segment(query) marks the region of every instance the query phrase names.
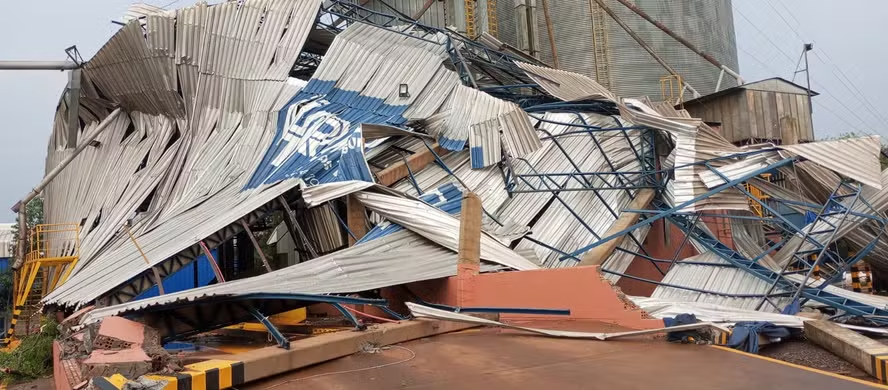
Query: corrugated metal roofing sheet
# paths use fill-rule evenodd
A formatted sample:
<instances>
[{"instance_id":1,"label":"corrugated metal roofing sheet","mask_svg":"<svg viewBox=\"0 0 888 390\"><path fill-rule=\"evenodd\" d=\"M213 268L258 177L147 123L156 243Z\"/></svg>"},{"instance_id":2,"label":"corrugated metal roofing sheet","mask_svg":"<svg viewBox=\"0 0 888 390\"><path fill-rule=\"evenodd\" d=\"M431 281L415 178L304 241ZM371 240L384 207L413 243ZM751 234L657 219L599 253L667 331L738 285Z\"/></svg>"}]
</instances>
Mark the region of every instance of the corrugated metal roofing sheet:
<instances>
[{"instance_id":1,"label":"corrugated metal roofing sheet","mask_svg":"<svg viewBox=\"0 0 888 390\"><path fill-rule=\"evenodd\" d=\"M879 159L882 146L878 135L865 137L778 146L780 148L801 156L824 167L877 189L882 189L882 182L880 178L881 168Z\"/></svg>"},{"instance_id":2,"label":"corrugated metal roofing sheet","mask_svg":"<svg viewBox=\"0 0 888 390\"><path fill-rule=\"evenodd\" d=\"M422 202L393 196L366 192L360 192L353 195L368 209L444 247L457 251L459 246L459 220L443 211ZM500 264L519 270L539 269L539 266L529 261L504 245L486 233L482 232L481 241L481 259Z\"/></svg>"},{"instance_id":3,"label":"corrugated metal roofing sheet","mask_svg":"<svg viewBox=\"0 0 888 390\"><path fill-rule=\"evenodd\" d=\"M410 234L402 234L397 236L391 236L384 240L372 241L292 266L254 277L237 280L97 309L89 313L83 318L82 323L87 324L98 321L102 318L175 302L195 301L214 296L235 296L253 293L327 294L360 292L382 287L456 275L457 253L438 246L420 237ZM213 310L210 306L204 310Z\"/></svg>"},{"instance_id":4,"label":"corrugated metal roofing sheet","mask_svg":"<svg viewBox=\"0 0 888 390\"><path fill-rule=\"evenodd\" d=\"M523 63L520 62L516 64L524 70L531 79L550 94L564 101L586 100L590 99L616 101L617 99L614 94L592 79L581 74Z\"/></svg>"}]
</instances>

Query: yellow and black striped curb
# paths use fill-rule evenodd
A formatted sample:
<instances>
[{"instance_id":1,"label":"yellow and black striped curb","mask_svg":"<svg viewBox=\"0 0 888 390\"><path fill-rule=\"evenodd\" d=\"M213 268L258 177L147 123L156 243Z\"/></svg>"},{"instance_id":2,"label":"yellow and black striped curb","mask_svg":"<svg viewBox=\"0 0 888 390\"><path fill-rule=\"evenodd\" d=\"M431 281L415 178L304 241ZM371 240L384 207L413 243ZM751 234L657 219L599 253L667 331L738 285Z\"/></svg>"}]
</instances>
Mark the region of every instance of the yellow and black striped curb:
<instances>
[{"instance_id":1,"label":"yellow and black striped curb","mask_svg":"<svg viewBox=\"0 0 888 390\"><path fill-rule=\"evenodd\" d=\"M239 361L217 360L209 360L202 362L186 365L184 371L178 373L174 376L154 375L145 375L144 377L149 379L168 382L163 390L217 390L228 389L244 383L244 363ZM122 390L127 382L126 378L119 374L108 377L98 377L93 379L94 386L101 390Z\"/></svg>"},{"instance_id":2,"label":"yellow and black striped curb","mask_svg":"<svg viewBox=\"0 0 888 390\"><path fill-rule=\"evenodd\" d=\"M22 310L22 306L18 306L14 308L10 322L9 328L6 333L6 337L10 339L14 336L15 329L18 319L21 314Z\"/></svg>"},{"instance_id":3,"label":"yellow and black striped curb","mask_svg":"<svg viewBox=\"0 0 888 390\"><path fill-rule=\"evenodd\" d=\"M872 373L880 382L884 384L888 384L888 352L883 352L885 353L871 354Z\"/></svg>"}]
</instances>

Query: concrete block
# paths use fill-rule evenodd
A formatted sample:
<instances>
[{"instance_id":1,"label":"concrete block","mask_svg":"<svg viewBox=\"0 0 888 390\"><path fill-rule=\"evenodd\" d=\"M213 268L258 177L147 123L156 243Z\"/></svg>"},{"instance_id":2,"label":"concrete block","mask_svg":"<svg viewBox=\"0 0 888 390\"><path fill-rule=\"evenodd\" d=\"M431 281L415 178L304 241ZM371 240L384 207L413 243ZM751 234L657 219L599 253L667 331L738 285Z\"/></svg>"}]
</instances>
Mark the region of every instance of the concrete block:
<instances>
[{"instance_id":1,"label":"concrete block","mask_svg":"<svg viewBox=\"0 0 888 390\"><path fill-rule=\"evenodd\" d=\"M276 375L359 352L367 345L378 346L390 345L440 334L476 327L477 325L443 321L405 321L407 322L380 324L364 331L340 332L321 335L294 342L288 351L277 347L268 347L233 355L221 355L216 358L226 360L232 367L232 375L238 379L248 382ZM244 374L238 374L242 368Z\"/></svg>"},{"instance_id":2,"label":"concrete block","mask_svg":"<svg viewBox=\"0 0 888 390\"><path fill-rule=\"evenodd\" d=\"M145 328L143 324L120 317L111 316L103 319L98 330L98 335L118 340L128 344L122 348L132 345L140 345L144 344ZM96 344L95 348L102 348ZM106 349L113 349L111 348L103 348Z\"/></svg>"},{"instance_id":3,"label":"concrete block","mask_svg":"<svg viewBox=\"0 0 888 390\"><path fill-rule=\"evenodd\" d=\"M807 339L850 362L878 379L883 383L888 383L888 346L848 329L843 328L829 321L806 321L804 327L805 334Z\"/></svg>"},{"instance_id":4,"label":"concrete block","mask_svg":"<svg viewBox=\"0 0 888 390\"><path fill-rule=\"evenodd\" d=\"M152 371L152 360L143 350L136 348L115 351L101 350L95 350L81 363L81 377L88 378L100 376L111 376L118 373L128 378L136 378Z\"/></svg>"}]
</instances>

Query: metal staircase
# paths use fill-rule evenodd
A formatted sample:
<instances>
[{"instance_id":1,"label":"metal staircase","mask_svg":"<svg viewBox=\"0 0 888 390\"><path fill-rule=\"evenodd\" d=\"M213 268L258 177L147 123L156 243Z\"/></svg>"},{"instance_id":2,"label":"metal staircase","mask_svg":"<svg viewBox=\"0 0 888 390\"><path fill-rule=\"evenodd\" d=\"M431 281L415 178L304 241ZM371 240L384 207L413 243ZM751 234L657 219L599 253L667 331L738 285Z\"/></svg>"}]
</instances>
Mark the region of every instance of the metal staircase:
<instances>
[{"instance_id":1,"label":"metal staircase","mask_svg":"<svg viewBox=\"0 0 888 390\"><path fill-rule=\"evenodd\" d=\"M498 38L498 29L497 0L488 0L486 5L487 11L487 33L496 38Z\"/></svg>"},{"instance_id":2,"label":"metal staircase","mask_svg":"<svg viewBox=\"0 0 888 390\"><path fill-rule=\"evenodd\" d=\"M78 224L42 224L35 226L29 237L29 251L21 268L15 275L15 279L13 283L13 317L6 335L0 342L6 344L17 334L28 334L33 331L32 317L40 311L40 301L47 294L65 282L70 273L76 265L80 255L80 245L79 236L80 228ZM24 333L21 328L16 332L17 323L21 321L25 324ZM39 319L35 324L39 326Z\"/></svg>"},{"instance_id":3,"label":"metal staircase","mask_svg":"<svg viewBox=\"0 0 888 390\"><path fill-rule=\"evenodd\" d=\"M817 288L807 287L800 289L801 285L788 279L781 274L770 269L757 262L769 252L763 253L755 259L749 259L721 242L705 230L696 225L690 216L679 214L673 214L665 217L671 222L702 245L732 265L745 271L762 280L772 283L785 294L799 290L801 297L819 302L855 315L888 316L888 310L881 307L876 307ZM668 210L669 206L657 199L652 205L662 210Z\"/></svg>"}]
</instances>

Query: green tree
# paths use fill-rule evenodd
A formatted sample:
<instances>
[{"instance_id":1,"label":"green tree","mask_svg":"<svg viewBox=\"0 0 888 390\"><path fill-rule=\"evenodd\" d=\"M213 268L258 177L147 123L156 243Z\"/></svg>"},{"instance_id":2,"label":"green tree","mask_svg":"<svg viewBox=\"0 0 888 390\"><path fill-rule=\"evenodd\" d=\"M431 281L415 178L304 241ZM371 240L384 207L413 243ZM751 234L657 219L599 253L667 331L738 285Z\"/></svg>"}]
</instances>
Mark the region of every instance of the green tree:
<instances>
[{"instance_id":1,"label":"green tree","mask_svg":"<svg viewBox=\"0 0 888 390\"><path fill-rule=\"evenodd\" d=\"M8 268L0 272L0 316L11 311L13 276L12 268ZM42 197L36 197L29 202L27 206L27 225L28 229L32 228L38 224L44 223L43 201ZM13 242L11 250L13 254L17 253L16 249L18 244L18 234L20 225L18 216L12 228L13 232Z\"/></svg>"},{"instance_id":2,"label":"green tree","mask_svg":"<svg viewBox=\"0 0 888 390\"><path fill-rule=\"evenodd\" d=\"M43 197L36 197L27 204L27 228L31 229L36 225L44 223L44 212ZM18 244L19 230L20 225L18 215L12 229L14 239L13 244L12 253L17 253L16 250Z\"/></svg>"}]
</instances>

